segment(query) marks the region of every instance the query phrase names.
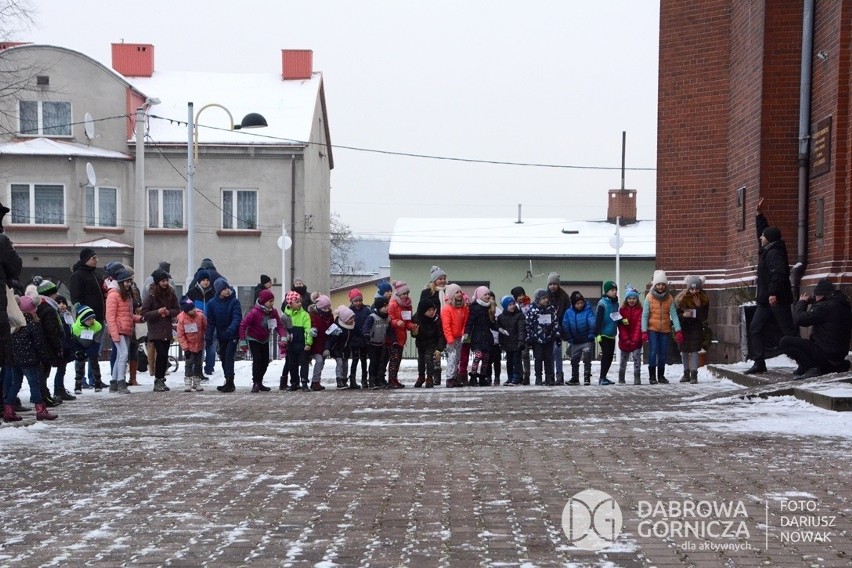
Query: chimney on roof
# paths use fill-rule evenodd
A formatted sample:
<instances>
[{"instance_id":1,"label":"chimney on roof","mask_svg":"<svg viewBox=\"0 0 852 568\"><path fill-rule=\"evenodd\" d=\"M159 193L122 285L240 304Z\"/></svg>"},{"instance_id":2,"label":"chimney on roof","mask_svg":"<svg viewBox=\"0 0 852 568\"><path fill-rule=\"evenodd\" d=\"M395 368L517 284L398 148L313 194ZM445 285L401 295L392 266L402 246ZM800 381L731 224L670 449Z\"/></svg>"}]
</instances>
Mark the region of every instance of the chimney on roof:
<instances>
[{"instance_id":1,"label":"chimney on roof","mask_svg":"<svg viewBox=\"0 0 852 568\"><path fill-rule=\"evenodd\" d=\"M113 43L112 46L112 68L125 77L151 77L154 71L154 46L150 44L145 44Z\"/></svg>"},{"instance_id":2,"label":"chimney on roof","mask_svg":"<svg viewBox=\"0 0 852 568\"><path fill-rule=\"evenodd\" d=\"M313 71L312 64L312 50L304 50L282 49L282 80L299 80L310 79Z\"/></svg>"},{"instance_id":3,"label":"chimney on roof","mask_svg":"<svg viewBox=\"0 0 852 568\"><path fill-rule=\"evenodd\" d=\"M30 44L32 42L24 42L6 41L2 41L0 44L0 51L17 46Z\"/></svg>"},{"instance_id":4,"label":"chimney on roof","mask_svg":"<svg viewBox=\"0 0 852 568\"><path fill-rule=\"evenodd\" d=\"M610 189L609 194L607 220L610 223L615 223L619 216L621 226L637 222L636 190L630 189Z\"/></svg>"}]
</instances>

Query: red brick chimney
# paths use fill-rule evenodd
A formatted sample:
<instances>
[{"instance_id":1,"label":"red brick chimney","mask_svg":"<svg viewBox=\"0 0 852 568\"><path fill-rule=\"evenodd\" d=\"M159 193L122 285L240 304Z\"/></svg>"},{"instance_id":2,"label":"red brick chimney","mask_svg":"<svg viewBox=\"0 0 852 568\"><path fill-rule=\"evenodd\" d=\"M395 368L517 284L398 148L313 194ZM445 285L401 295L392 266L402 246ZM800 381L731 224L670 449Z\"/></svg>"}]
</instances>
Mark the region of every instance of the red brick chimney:
<instances>
[{"instance_id":1,"label":"red brick chimney","mask_svg":"<svg viewBox=\"0 0 852 568\"><path fill-rule=\"evenodd\" d=\"M282 80L297 80L310 79L313 71L312 66L312 50L302 50L282 49Z\"/></svg>"},{"instance_id":2,"label":"red brick chimney","mask_svg":"<svg viewBox=\"0 0 852 568\"><path fill-rule=\"evenodd\" d=\"M619 216L621 225L625 225L635 223L637 219L636 190L630 189L610 189L609 196L607 216L607 221L614 224Z\"/></svg>"},{"instance_id":3,"label":"red brick chimney","mask_svg":"<svg viewBox=\"0 0 852 568\"><path fill-rule=\"evenodd\" d=\"M31 44L31 42L22 42L6 41L2 41L0 44L0 51L13 47Z\"/></svg>"},{"instance_id":4,"label":"red brick chimney","mask_svg":"<svg viewBox=\"0 0 852 568\"><path fill-rule=\"evenodd\" d=\"M112 66L115 71L126 77L151 77L154 71L154 46L150 44L136 44L121 43L117 44L112 44Z\"/></svg>"}]
</instances>

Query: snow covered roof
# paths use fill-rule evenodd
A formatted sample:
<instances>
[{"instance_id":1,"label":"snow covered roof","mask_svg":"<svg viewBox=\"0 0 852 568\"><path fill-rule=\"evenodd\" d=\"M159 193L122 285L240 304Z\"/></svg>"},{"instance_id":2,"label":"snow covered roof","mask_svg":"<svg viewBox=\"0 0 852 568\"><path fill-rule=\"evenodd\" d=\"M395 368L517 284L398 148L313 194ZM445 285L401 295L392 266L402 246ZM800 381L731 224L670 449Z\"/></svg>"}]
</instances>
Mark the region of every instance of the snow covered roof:
<instances>
[{"instance_id":1,"label":"snow covered roof","mask_svg":"<svg viewBox=\"0 0 852 568\"><path fill-rule=\"evenodd\" d=\"M615 233L616 225L603 221L573 221L557 218L526 219L521 224L510 218L401 218L396 221L389 252L391 257L423 256L428 257L457 257L461 256L486 257L615 257L615 250L609 242ZM619 252L622 257L654 258L656 254L656 221L645 220L621 227L620 232L623 242Z\"/></svg>"},{"instance_id":2,"label":"snow covered roof","mask_svg":"<svg viewBox=\"0 0 852 568\"><path fill-rule=\"evenodd\" d=\"M120 152L87 146L81 144L39 137L30 139L0 143L0 155L17 155L22 156L26 155L57 156L74 156L88 158L101 158L131 160L130 156Z\"/></svg>"},{"instance_id":3,"label":"snow covered roof","mask_svg":"<svg viewBox=\"0 0 852 568\"><path fill-rule=\"evenodd\" d=\"M228 73L155 71L152 77L127 77L136 89L163 102L150 108L149 135L155 143L186 143L188 139L186 123L188 119L187 102L193 102L196 115L205 105L214 103L226 107L233 116L235 124L239 124L246 114L259 113L267 120L268 128L230 131L226 113L217 107L210 107L198 116L198 129L199 143L260 144L294 144L310 140L313 124L313 114L318 103L322 81L322 74L316 71L309 80L282 80L280 73Z\"/></svg>"},{"instance_id":4,"label":"snow covered roof","mask_svg":"<svg viewBox=\"0 0 852 568\"><path fill-rule=\"evenodd\" d=\"M133 246L106 238L99 238L94 240L72 243L23 243L16 241L14 245L18 248L27 247L34 247L50 249L77 249L85 247L94 248L132 249Z\"/></svg>"}]
</instances>

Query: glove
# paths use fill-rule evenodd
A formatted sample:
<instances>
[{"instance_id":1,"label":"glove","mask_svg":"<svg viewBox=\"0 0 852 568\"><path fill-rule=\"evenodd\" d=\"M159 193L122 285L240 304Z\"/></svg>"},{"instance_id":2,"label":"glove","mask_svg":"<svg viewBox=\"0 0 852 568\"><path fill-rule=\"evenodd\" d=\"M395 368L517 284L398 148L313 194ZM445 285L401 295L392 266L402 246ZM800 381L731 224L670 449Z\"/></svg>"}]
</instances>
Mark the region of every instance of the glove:
<instances>
[{"instance_id":1,"label":"glove","mask_svg":"<svg viewBox=\"0 0 852 568\"><path fill-rule=\"evenodd\" d=\"M509 331L503 328L499 328L498 331L499 333L503 335L508 336L510 335Z\"/></svg>"},{"instance_id":2,"label":"glove","mask_svg":"<svg viewBox=\"0 0 852 568\"><path fill-rule=\"evenodd\" d=\"M76 351L74 354L74 358L78 361L85 361L87 360L87 356L85 352L83 351Z\"/></svg>"},{"instance_id":3,"label":"glove","mask_svg":"<svg viewBox=\"0 0 852 568\"><path fill-rule=\"evenodd\" d=\"M471 342L471 338L469 334L465 334L462 338L462 343L466 344L470 344Z\"/></svg>"},{"instance_id":4,"label":"glove","mask_svg":"<svg viewBox=\"0 0 852 568\"><path fill-rule=\"evenodd\" d=\"M647 343L649 341L649 337L647 332L642 332L641 338L643 343Z\"/></svg>"},{"instance_id":5,"label":"glove","mask_svg":"<svg viewBox=\"0 0 852 568\"><path fill-rule=\"evenodd\" d=\"M684 339L682 331L677 331L675 334L675 340L676 342L679 346L683 344Z\"/></svg>"},{"instance_id":6,"label":"glove","mask_svg":"<svg viewBox=\"0 0 852 568\"><path fill-rule=\"evenodd\" d=\"M313 327L312 326L309 330L309 334L313 337L317 337L317 329Z\"/></svg>"},{"instance_id":7,"label":"glove","mask_svg":"<svg viewBox=\"0 0 852 568\"><path fill-rule=\"evenodd\" d=\"M629 324L629 320L626 318L625 318L621 320L621 323L626 326Z\"/></svg>"},{"instance_id":8,"label":"glove","mask_svg":"<svg viewBox=\"0 0 852 568\"><path fill-rule=\"evenodd\" d=\"M595 341L596 343L600 343L602 339L602 337L601 335L597 335L596 337L595 335Z\"/></svg>"},{"instance_id":9,"label":"glove","mask_svg":"<svg viewBox=\"0 0 852 568\"><path fill-rule=\"evenodd\" d=\"M325 349L322 353L323 360L324 359L328 359L330 356L330 351L327 349Z\"/></svg>"},{"instance_id":10,"label":"glove","mask_svg":"<svg viewBox=\"0 0 852 568\"><path fill-rule=\"evenodd\" d=\"M246 340L240 340L238 344L238 349L241 351L246 352L248 349L248 344Z\"/></svg>"}]
</instances>

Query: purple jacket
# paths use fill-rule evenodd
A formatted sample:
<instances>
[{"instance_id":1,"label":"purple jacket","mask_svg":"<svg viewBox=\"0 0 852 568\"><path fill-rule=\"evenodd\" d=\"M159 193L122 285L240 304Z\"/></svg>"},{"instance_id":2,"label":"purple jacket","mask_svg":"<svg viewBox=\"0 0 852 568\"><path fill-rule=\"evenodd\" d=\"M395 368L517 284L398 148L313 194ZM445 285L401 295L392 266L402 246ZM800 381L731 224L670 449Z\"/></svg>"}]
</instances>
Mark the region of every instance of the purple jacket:
<instances>
[{"instance_id":1,"label":"purple jacket","mask_svg":"<svg viewBox=\"0 0 852 568\"><path fill-rule=\"evenodd\" d=\"M269 322L274 321L277 332L280 338L286 335L286 330L283 325L277 310L273 308L267 313L261 305L255 304L248 312L242 320L239 329L239 340L247 339L263 343L268 342L270 333Z\"/></svg>"}]
</instances>

